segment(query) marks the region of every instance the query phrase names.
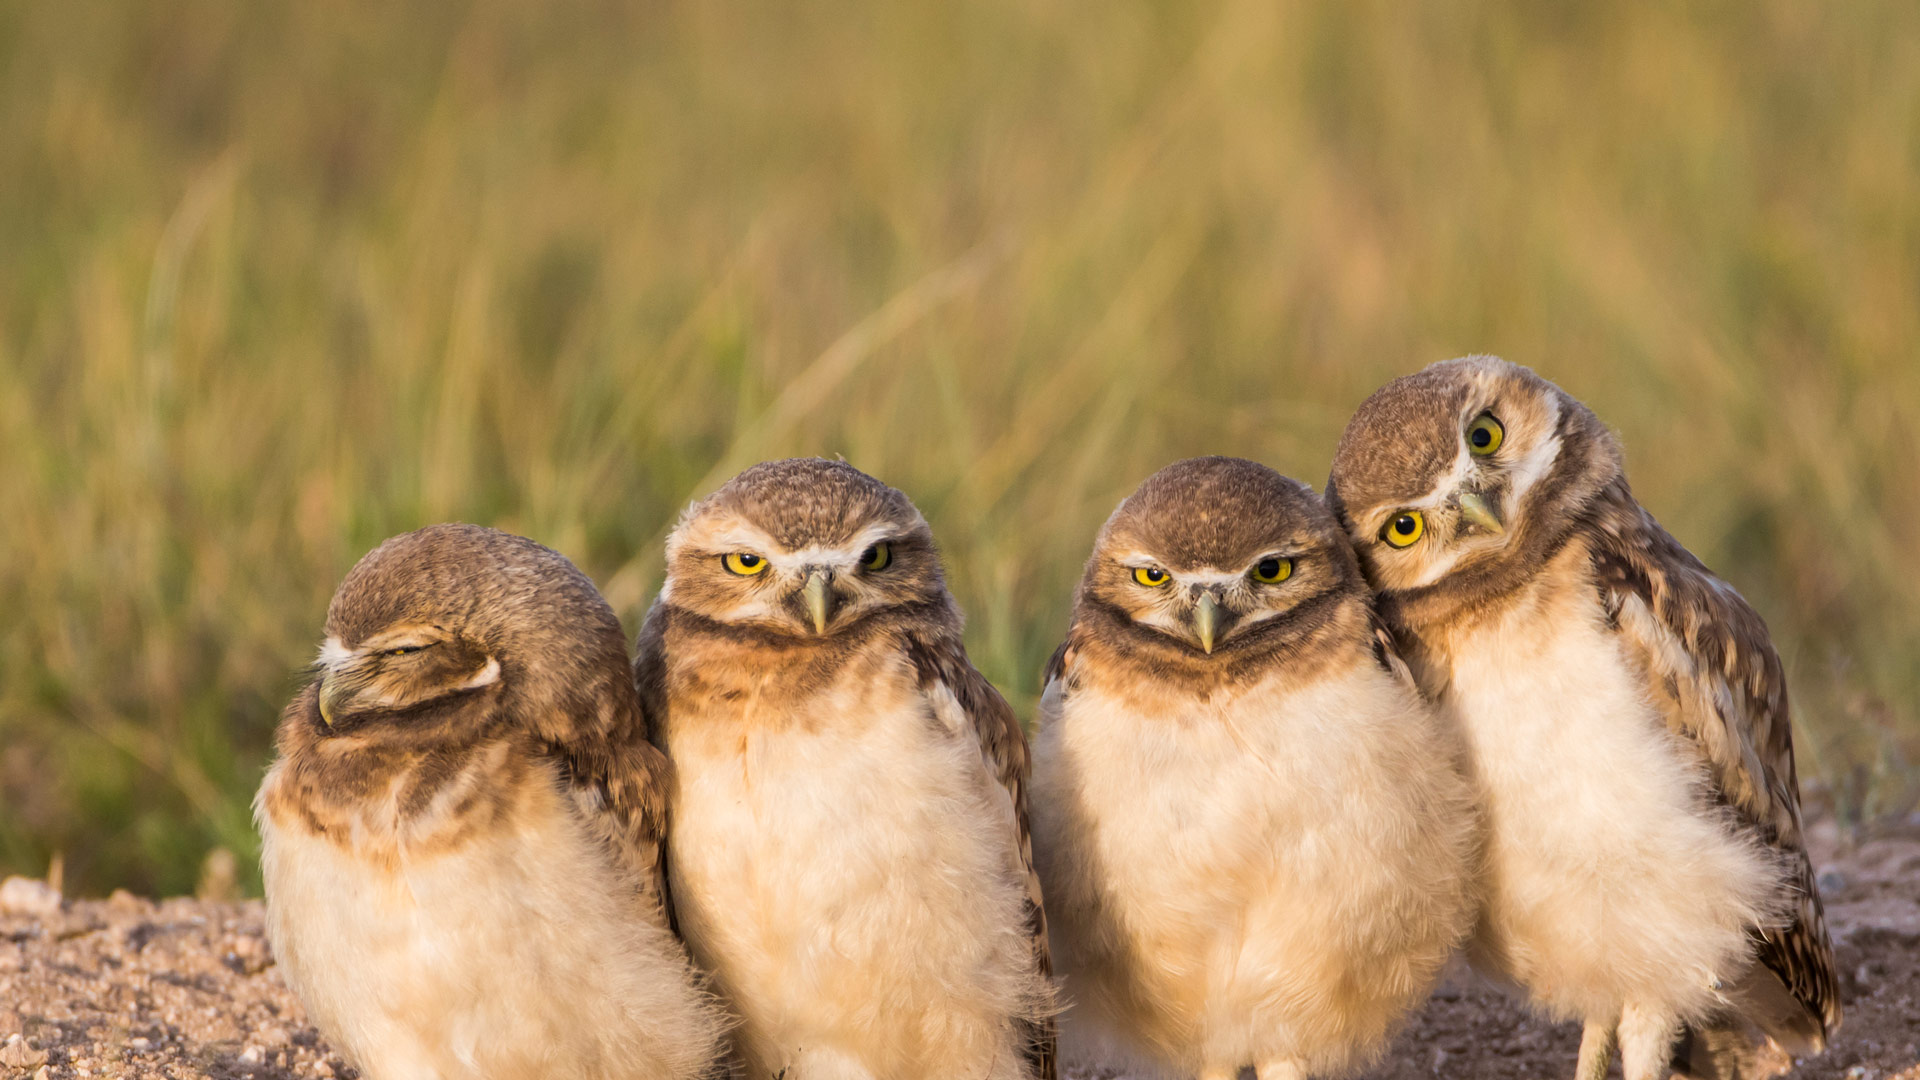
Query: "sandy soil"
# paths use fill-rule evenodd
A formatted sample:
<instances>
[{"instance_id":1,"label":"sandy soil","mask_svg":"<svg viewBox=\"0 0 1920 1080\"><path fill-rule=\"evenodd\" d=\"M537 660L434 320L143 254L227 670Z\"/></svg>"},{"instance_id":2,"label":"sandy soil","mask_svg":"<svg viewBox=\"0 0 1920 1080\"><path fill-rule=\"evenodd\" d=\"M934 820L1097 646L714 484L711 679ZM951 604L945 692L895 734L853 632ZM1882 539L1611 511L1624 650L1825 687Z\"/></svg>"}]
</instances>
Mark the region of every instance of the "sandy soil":
<instances>
[{"instance_id":1,"label":"sandy soil","mask_svg":"<svg viewBox=\"0 0 1920 1080\"><path fill-rule=\"evenodd\" d=\"M177 899L156 903L122 894L105 901L53 902L44 894L37 914L31 890L17 889L0 900L0 946L0 1080L84 1077L265 1078L269 1080L357 1075L319 1037L273 967L258 902L226 904ZM1811 1080L1920 1080L1920 823L1839 853L1830 831L1817 846L1836 939L1848 1016L1830 1052L1801 1066L1793 1075ZM1541 1023L1509 998L1466 977L1444 985L1366 1080L1449 1078L1543 1080L1570 1077L1579 1035L1576 1026ZM1116 1075L1102 1068L1080 1068L1069 1073L1081 1079Z\"/></svg>"}]
</instances>

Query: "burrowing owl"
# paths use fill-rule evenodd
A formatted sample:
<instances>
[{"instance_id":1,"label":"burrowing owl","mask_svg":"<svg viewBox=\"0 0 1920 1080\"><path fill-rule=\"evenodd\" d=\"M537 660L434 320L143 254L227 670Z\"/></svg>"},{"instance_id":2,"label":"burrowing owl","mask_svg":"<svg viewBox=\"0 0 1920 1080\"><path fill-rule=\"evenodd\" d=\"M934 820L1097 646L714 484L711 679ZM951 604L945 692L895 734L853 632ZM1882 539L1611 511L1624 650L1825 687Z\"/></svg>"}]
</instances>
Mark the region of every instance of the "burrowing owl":
<instances>
[{"instance_id":1,"label":"burrowing owl","mask_svg":"<svg viewBox=\"0 0 1920 1080\"><path fill-rule=\"evenodd\" d=\"M1173 1068L1211 1080L1228 1080L1252 1064L1261 1080L1286 1080L1347 1068L1378 1051L1396 1020L1425 995L1471 921L1472 819L1453 744L1439 728L1375 616L1351 548L1331 514L1308 487L1249 461L1215 457L1179 462L1150 477L1111 517L1097 539L1043 697L1035 783L1036 846L1075 1028L1083 1022Z\"/></svg>"},{"instance_id":2,"label":"burrowing owl","mask_svg":"<svg viewBox=\"0 0 1920 1080\"><path fill-rule=\"evenodd\" d=\"M1488 356L1445 362L1391 383L1362 404L1338 447L1328 491L1421 684L1468 737L1470 773L1488 823L1487 908L1476 950L1480 963L1523 986L1551 1013L1585 1020L1578 1076L1604 1077L1616 1032L1627 1080L1651 1080L1672 1067L1699 1077L1744 1076L1790 1052L1816 1051L1840 1018L1829 945L1801 832L1786 687L1764 623L1741 598L1668 535L1632 498L1617 441L1588 408L1528 370ZM1739 1033L1751 1023L1777 1044L1765 1055Z\"/></svg>"},{"instance_id":3,"label":"burrowing owl","mask_svg":"<svg viewBox=\"0 0 1920 1080\"><path fill-rule=\"evenodd\" d=\"M1052 1074L1051 989L1038 885L1030 868L1025 799L1028 765L1024 734L1002 697L969 664L961 642L961 616L945 586L929 526L903 494L841 462L806 459L762 463L688 510L668 541L666 584L642 631L635 678L680 780L670 850L671 882L688 944L742 1019L736 1048L750 1076L791 1078L1042 1077Z\"/></svg>"},{"instance_id":4,"label":"burrowing owl","mask_svg":"<svg viewBox=\"0 0 1920 1080\"><path fill-rule=\"evenodd\" d=\"M528 540L473 526L443 525L392 538L359 562L331 601L317 679L287 707L278 729L278 755L256 799L271 938L282 971L328 1039L374 1078L691 1078L705 1076L722 1052L719 1008L698 983L664 908L661 857L669 783L666 761L646 740L620 626L591 583L563 557Z\"/></svg>"}]
</instances>

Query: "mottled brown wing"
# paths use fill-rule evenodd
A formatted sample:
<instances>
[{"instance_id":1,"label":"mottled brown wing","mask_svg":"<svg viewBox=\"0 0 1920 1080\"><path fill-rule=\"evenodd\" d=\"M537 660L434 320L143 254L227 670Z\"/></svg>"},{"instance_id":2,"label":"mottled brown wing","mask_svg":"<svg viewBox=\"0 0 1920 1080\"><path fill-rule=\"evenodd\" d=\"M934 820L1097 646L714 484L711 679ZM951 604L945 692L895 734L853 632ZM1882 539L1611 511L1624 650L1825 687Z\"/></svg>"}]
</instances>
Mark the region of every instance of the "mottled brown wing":
<instances>
[{"instance_id":1,"label":"mottled brown wing","mask_svg":"<svg viewBox=\"0 0 1920 1080\"><path fill-rule=\"evenodd\" d=\"M667 889L665 849L671 776L665 756L632 729L632 736L611 738L584 737L549 747L562 762L576 810L608 847L617 865L634 882L646 907L659 910L673 927L673 913Z\"/></svg>"},{"instance_id":2,"label":"mottled brown wing","mask_svg":"<svg viewBox=\"0 0 1920 1080\"><path fill-rule=\"evenodd\" d=\"M1762 619L1737 593L1690 554L1636 503L1623 481L1606 491L1592 523L1592 563L1608 618L1644 665L1652 698L1663 705L1670 725L1697 749L1718 797L1757 838L1781 853L1793 870L1798 893L1789 926L1754 930L1759 961L1778 978L1805 1013L1752 1019L1780 1043L1818 1049L1841 1019L1830 939L1801 828L1787 689L1782 668Z\"/></svg>"},{"instance_id":3,"label":"mottled brown wing","mask_svg":"<svg viewBox=\"0 0 1920 1080\"><path fill-rule=\"evenodd\" d=\"M1377 665L1409 688L1418 692L1418 684L1408 663L1404 658L1390 627L1378 611L1369 606L1368 613L1372 652Z\"/></svg>"},{"instance_id":4,"label":"mottled brown wing","mask_svg":"<svg viewBox=\"0 0 1920 1080\"><path fill-rule=\"evenodd\" d=\"M1062 679L1070 680L1073 666L1077 658L1079 647L1077 627L1070 630L1068 635L1056 649L1050 658L1044 671L1042 683L1043 689Z\"/></svg>"},{"instance_id":5,"label":"mottled brown wing","mask_svg":"<svg viewBox=\"0 0 1920 1080\"><path fill-rule=\"evenodd\" d=\"M979 739L985 763L1011 797L1016 821L1018 849L1027 892L1027 917L1035 962L1042 976L1051 982L1052 970L1044 905L1032 851L1027 794L1032 761L1024 731L1008 703L982 675L972 667L959 640L952 638L932 639L916 636L909 639L909 651L923 691L931 695L950 694L964 712ZM1056 1030L1051 1014L1033 1022L1028 1044L1035 1076L1043 1080L1056 1078Z\"/></svg>"}]
</instances>

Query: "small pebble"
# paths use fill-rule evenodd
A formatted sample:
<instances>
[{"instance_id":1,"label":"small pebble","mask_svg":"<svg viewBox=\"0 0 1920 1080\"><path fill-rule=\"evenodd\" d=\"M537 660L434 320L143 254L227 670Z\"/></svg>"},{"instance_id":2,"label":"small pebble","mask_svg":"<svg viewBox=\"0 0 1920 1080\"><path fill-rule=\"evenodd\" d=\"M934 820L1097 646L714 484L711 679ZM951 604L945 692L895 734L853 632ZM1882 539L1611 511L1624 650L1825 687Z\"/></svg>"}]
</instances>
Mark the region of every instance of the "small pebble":
<instances>
[{"instance_id":1,"label":"small pebble","mask_svg":"<svg viewBox=\"0 0 1920 1080\"><path fill-rule=\"evenodd\" d=\"M49 1057L45 1051L36 1049L22 1039L20 1035L16 1034L9 1038L4 1048L0 1048L0 1064L16 1069L26 1070L44 1064Z\"/></svg>"},{"instance_id":2,"label":"small pebble","mask_svg":"<svg viewBox=\"0 0 1920 1080\"><path fill-rule=\"evenodd\" d=\"M237 1059L245 1064L254 1065L261 1063L264 1057L261 1047L251 1045L246 1047Z\"/></svg>"},{"instance_id":3,"label":"small pebble","mask_svg":"<svg viewBox=\"0 0 1920 1080\"><path fill-rule=\"evenodd\" d=\"M144 1037L136 1037L130 1040L130 1045L133 1050L138 1053L145 1053L150 1049L151 1045L150 1040Z\"/></svg>"},{"instance_id":4,"label":"small pebble","mask_svg":"<svg viewBox=\"0 0 1920 1080\"><path fill-rule=\"evenodd\" d=\"M0 913L45 918L57 915L60 911L62 899L61 893L42 880L13 876L0 883Z\"/></svg>"}]
</instances>

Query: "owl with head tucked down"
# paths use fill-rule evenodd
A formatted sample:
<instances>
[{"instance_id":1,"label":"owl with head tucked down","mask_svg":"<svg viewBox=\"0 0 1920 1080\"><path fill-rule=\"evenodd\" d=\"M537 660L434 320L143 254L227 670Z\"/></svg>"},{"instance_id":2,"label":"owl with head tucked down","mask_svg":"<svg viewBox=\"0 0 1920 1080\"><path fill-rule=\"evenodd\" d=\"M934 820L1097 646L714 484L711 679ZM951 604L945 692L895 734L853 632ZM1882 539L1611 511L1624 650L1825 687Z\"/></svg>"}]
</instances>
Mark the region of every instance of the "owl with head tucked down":
<instances>
[{"instance_id":1,"label":"owl with head tucked down","mask_svg":"<svg viewBox=\"0 0 1920 1080\"><path fill-rule=\"evenodd\" d=\"M1485 911L1473 948L1477 964L1525 989L1544 1011L1584 1022L1577 1077L1604 1078L1617 1041L1626 1080L1768 1076L1790 1066L1789 1054L1818 1051L1840 1020L1832 955L1801 830L1786 681L1763 621L1739 595L1678 543L1633 499L1617 438L1581 403L1529 370L1489 356L1438 363L1387 385L1362 403L1339 444L1327 491L1419 682L1466 739L1468 770L1486 822Z\"/></svg>"},{"instance_id":2,"label":"owl with head tucked down","mask_svg":"<svg viewBox=\"0 0 1920 1080\"><path fill-rule=\"evenodd\" d=\"M1209 1080L1230 1080L1251 1065L1261 1080L1290 1080L1342 1072L1376 1055L1403 1014L1423 999L1472 920L1473 821L1453 742L1435 720L1379 623L1346 535L1310 488L1251 461L1211 456L1168 465L1124 501L1101 530L1078 591L1068 634L1048 670L1036 756L1035 845L1070 1010L1063 1019L1063 1043L1118 1045L1165 1068Z\"/></svg>"},{"instance_id":3,"label":"owl with head tucked down","mask_svg":"<svg viewBox=\"0 0 1920 1080\"><path fill-rule=\"evenodd\" d=\"M645 732L620 625L591 582L561 555L526 539L475 526L442 524L390 539L356 564L332 599L315 680L284 711L277 734L278 755L256 799L270 938L280 970L327 1039L373 1080L579 1078L583 1080L691 1080L708 1076L720 1058L726 1020L670 928L661 861L671 774Z\"/></svg>"},{"instance_id":4,"label":"owl with head tucked down","mask_svg":"<svg viewBox=\"0 0 1920 1080\"><path fill-rule=\"evenodd\" d=\"M736 1064L753 1080L965 1076L993 1080L1053 1077L1052 990L1041 900L1027 841L1027 743L1008 705L968 661L961 639L961 614L946 587L930 527L904 494L840 461L797 459L755 465L688 510L668 540L666 585L644 624L634 675L677 776L669 875L688 945L742 1021L734 1038Z\"/></svg>"}]
</instances>

